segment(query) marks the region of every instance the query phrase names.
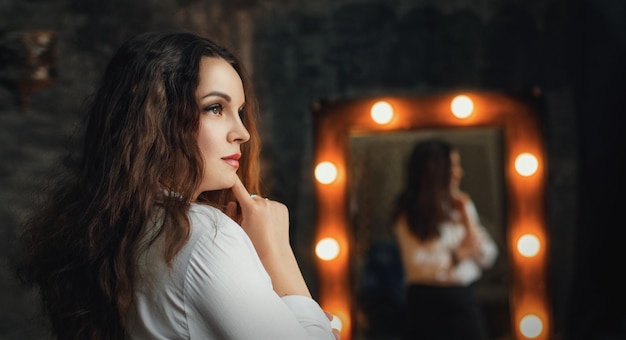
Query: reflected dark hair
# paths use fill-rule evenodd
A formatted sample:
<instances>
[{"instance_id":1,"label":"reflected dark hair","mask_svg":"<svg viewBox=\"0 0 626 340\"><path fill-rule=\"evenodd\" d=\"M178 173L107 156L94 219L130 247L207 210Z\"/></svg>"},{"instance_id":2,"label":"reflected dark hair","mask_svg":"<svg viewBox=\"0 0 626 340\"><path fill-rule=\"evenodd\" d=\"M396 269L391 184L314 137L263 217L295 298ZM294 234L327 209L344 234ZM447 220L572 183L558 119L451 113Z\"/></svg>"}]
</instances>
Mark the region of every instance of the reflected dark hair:
<instances>
[{"instance_id":1,"label":"reflected dark hair","mask_svg":"<svg viewBox=\"0 0 626 340\"><path fill-rule=\"evenodd\" d=\"M75 168L64 180L60 180L26 223L21 239L22 258L16 271L23 283L38 286L45 311L50 318L54 335L59 339L124 339L126 315L133 301L137 257L147 230L156 230L150 243L159 238L164 240L164 258L169 264L189 239L190 227L187 215L191 203L199 198L193 197L205 171L197 140L201 111L195 95L199 80L199 67L202 57L222 58L232 66L242 79L246 100L243 122L250 134L250 140L242 145L242 156L238 173L246 187L252 192L259 192L259 161L260 145L256 125L258 107L248 78L240 62L228 51L212 41L188 32L151 32L135 36L122 45L107 66L101 85L93 97L87 113L82 152ZM234 200L230 189L202 193L199 201L223 208L229 200ZM155 217L155 207L159 208L159 222Z\"/></svg>"},{"instance_id":2,"label":"reflected dark hair","mask_svg":"<svg viewBox=\"0 0 626 340\"><path fill-rule=\"evenodd\" d=\"M439 224L448 219L451 206L450 182L451 178L451 163L450 156L454 149L452 145L444 141L435 139L418 142L412 151L408 159L403 190L398 196L395 210L393 214L394 220L402 217L406 218L409 230L420 239L427 240L439 236Z\"/></svg>"}]
</instances>

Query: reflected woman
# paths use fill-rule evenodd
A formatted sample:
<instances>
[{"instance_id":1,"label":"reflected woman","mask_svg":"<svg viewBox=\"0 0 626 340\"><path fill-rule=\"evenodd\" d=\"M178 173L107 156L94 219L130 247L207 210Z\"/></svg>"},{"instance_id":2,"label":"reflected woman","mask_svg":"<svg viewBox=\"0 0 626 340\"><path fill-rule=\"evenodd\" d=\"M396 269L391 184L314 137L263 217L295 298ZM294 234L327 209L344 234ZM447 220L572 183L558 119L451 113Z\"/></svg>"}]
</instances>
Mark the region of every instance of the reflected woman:
<instances>
[{"instance_id":1,"label":"reflected woman","mask_svg":"<svg viewBox=\"0 0 626 340\"><path fill-rule=\"evenodd\" d=\"M449 143L434 139L420 142L414 148L409 159L404 188L398 198L394 213L394 232L398 241L405 275L406 291L406 312L404 316L402 333L404 339L452 340L456 339L473 340L484 340L488 338L480 308L473 291L473 284L481 277L482 271L493 265L498 254L497 246L480 222L475 206L469 195L461 191L459 186L463 173L459 152Z\"/></svg>"}]
</instances>

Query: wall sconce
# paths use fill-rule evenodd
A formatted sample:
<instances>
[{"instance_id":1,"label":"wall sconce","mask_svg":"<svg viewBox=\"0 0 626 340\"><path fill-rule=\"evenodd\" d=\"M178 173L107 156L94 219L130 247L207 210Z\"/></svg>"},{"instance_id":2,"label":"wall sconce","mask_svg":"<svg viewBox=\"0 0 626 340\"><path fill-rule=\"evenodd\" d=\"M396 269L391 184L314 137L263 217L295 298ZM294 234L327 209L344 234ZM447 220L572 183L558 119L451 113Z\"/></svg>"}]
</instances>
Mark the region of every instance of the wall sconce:
<instances>
[{"instance_id":1,"label":"wall sconce","mask_svg":"<svg viewBox=\"0 0 626 340\"><path fill-rule=\"evenodd\" d=\"M21 111L25 112L30 110L30 97L42 88L53 85L57 80L57 32L50 30L33 30L7 33L0 38L0 59L2 63L0 67L0 83L16 94Z\"/></svg>"}]
</instances>

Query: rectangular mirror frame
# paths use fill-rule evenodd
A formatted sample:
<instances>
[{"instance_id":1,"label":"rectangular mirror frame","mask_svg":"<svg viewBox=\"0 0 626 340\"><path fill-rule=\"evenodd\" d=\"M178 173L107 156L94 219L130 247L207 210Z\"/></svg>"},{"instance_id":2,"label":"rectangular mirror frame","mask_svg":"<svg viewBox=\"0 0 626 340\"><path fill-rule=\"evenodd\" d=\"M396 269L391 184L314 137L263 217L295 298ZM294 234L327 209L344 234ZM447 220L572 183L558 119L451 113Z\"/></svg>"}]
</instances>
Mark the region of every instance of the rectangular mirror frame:
<instances>
[{"instance_id":1,"label":"rectangular mirror frame","mask_svg":"<svg viewBox=\"0 0 626 340\"><path fill-rule=\"evenodd\" d=\"M543 136L536 110L526 102L506 94L490 92L465 92L415 96L392 96L339 100L315 103L313 107L314 135L314 166L322 162L331 162L336 166L337 178L327 185L315 180L316 216L315 244L327 237L335 238L339 245L339 254L331 260L316 259L318 278L318 299L323 309L332 312L340 318L343 324L342 340L350 340L352 335L351 309L350 242L348 203L348 178L349 138L352 133L368 133L388 131L404 131L428 128L497 127L503 131L504 186L507 203L507 250L512 274L510 292L512 334L515 340L528 339L523 334L522 320L529 315L537 316L541 323L541 331L533 338L539 340L550 339L551 314L546 285L546 269L549 240L545 224L544 197L547 162L545 155ZM465 119L460 119L452 115L450 107L452 99L461 94L467 96L472 100L474 106L473 113ZM374 123L370 115L370 107L380 101L385 101L393 107L394 115L390 122L383 124ZM531 153L538 162L537 170L530 176L519 175L515 166L516 158L523 153ZM532 257L523 256L518 250L518 239L527 234L534 235L539 241L539 251Z\"/></svg>"}]
</instances>

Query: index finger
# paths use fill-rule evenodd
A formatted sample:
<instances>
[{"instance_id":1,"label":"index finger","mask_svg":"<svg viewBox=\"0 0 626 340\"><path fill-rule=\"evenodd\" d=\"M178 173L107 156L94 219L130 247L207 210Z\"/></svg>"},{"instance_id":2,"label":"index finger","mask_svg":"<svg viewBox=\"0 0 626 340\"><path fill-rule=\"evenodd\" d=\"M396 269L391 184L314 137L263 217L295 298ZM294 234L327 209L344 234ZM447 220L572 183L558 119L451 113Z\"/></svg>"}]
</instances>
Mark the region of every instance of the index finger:
<instances>
[{"instance_id":1,"label":"index finger","mask_svg":"<svg viewBox=\"0 0 626 340\"><path fill-rule=\"evenodd\" d=\"M245 204L246 200L250 200L253 198L251 198L249 193L241 181L239 177L237 177L236 181L232 187L232 191L235 197L240 204Z\"/></svg>"}]
</instances>

